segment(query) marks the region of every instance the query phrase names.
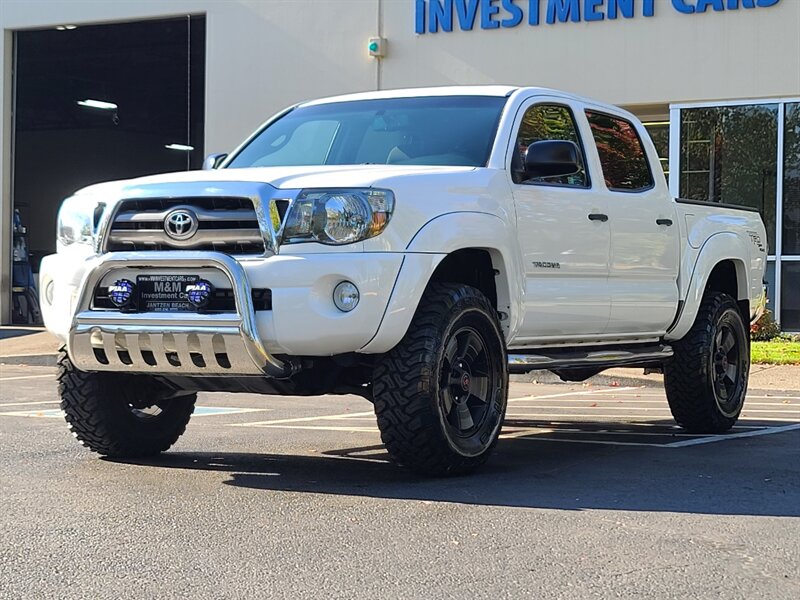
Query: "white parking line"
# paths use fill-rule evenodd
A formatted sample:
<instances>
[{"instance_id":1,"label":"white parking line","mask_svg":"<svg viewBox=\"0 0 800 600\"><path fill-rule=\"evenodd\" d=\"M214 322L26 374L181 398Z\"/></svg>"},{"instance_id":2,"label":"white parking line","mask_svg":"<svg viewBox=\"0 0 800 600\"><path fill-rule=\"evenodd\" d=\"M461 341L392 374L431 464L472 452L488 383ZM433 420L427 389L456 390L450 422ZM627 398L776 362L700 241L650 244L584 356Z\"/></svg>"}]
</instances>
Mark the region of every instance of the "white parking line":
<instances>
[{"instance_id":1,"label":"white parking line","mask_svg":"<svg viewBox=\"0 0 800 600\"><path fill-rule=\"evenodd\" d=\"M521 430L505 433L501 433L500 439L513 439L526 436L540 434L548 433L552 433L556 431L556 430L549 428L526 428Z\"/></svg>"},{"instance_id":2,"label":"white parking line","mask_svg":"<svg viewBox=\"0 0 800 600\"><path fill-rule=\"evenodd\" d=\"M603 425L614 427L621 426L634 425L638 428L661 428L671 426L660 423L654 423L646 421L630 420L623 420L621 421L604 421ZM730 428L736 430L747 430L762 429L765 425L743 425L739 424ZM585 424L585 422L568 420L546 420L550 424L557 423L565 425L578 425ZM519 417L517 415L507 414L506 421L509 426L514 427L513 421ZM572 431L586 431L577 427ZM681 431L677 425L672 425L679 431ZM562 426L558 430L565 430ZM553 415L562 417L565 415ZM780 419L781 423L786 420ZM699 435L697 434L685 434L688 435ZM764 419L759 419L759 421L764 421Z\"/></svg>"},{"instance_id":3,"label":"white parking line","mask_svg":"<svg viewBox=\"0 0 800 600\"><path fill-rule=\"evenodd\" d=\"M590 395L612 393L616 393L622 391L640 390L642 387L620 387L618 388L614 388L595 390L591 390L576 392L569 392L539 396L535 395L530 395L514 398L510 398L508 402L516 402L532 400L537 400L555 398L560 398L569 396L584 395Z\"/></svg>"},{"instance_id":4,"label":"white parking line","mask_svg":"<svg viewBox=\"0 0 800 600\"><path fill-rule=\"evenodd\" d=\"M591 414L557 413L528 413L517 415L507 415L507 418L525 418L548 419L555 418L559 422L570 422L570 419L577 418L585 418L594 419L599 417L604 418L608 418L615 415ZM623 415L614 417L620 419L619 423L634 422L638 425L646 425L646 422L640 421L643 419L649 419L654 417L671 419L672 417L668 415L662 415L645 414L641 415ZM759 421L772 421L785 422L791 419L783 418L751 417L750 419L746 414L739 418L739 422L744 420ZM662 426L664 425L652 424L655 426Z\"/></svg>"},{"instance_id":5,"label":"white parking line","mask_svg":"<svg viewBox=\"0 0 800 600\"><path fill-rule=\"evenodd\" d=\"M360 432L377 433L380 431L375 427L351 427L329 426L296 425L261 425L261 427L266 428L292 429L305 430L341 431L354 432Z\"/></svg>"},{"instance_id":6,"label":"white parking line","mask_svg":"<svg viewBox=\"0 0 800 600\"><path fill-rule=\"evenodd\" d=\"M231 415L267 411L272 409L264 408L246 408L198 406L194 412L192 418L222 415ZM43 418L63 418L64 414L58 407L53 409L25 410L21 410L5 412L0 412L0 416L24 417ZM33 405L38 403L29 403ZM53 404L49 402L45 404Z\"/></svg>"},{"instance_id":7,"label":"white parking line","mask_svg":"<svg viewBox=\"0 0 800 600\"><path fill-rule=\"evenodd\" d=\"M667 402L666 398L659 400L643 400L636 397L626 397L622 399L590 398L563 398L559 402L567 402L584 403L593 402L597 403L634 404L653 404L663 406L667 406ZM752 402L746 401L744 406L765 406L788 407L796 406L800 411L800 404L795 405L791 403L776 402L774 403ZM531 407L539 406L532 400ZM525 408L528 406L516 406L516 408Z\"/></svg>"},{"instance_id":8,"label":"white parking line","mask_svg":"<svg viewBox=\"0 0 800 600\"><path fill-rule=\"evenodd\" d=\"M604 440L592 440L570 439L548 438L535 437L520 437L516 439L528 441L554 442L563 443L592 444L603 445L626 446L641 446L662 448L671 447L671 444L650 443L638 442L627 442Z\"/></svg>"},{"instance_id":9,"label":"white parking line","mask_svg":"<svg viewBox=\"0 0 800 600\"><path fill-rule=\"evenodd\" d=\"M332 420L345 419L349 417L360 417L375 414L372 412L362 412L360 413L347 413L332 415L305 417L254 422L248 423L231 424L231 426L244 427L262 427L280 424L306 422L321 420Z\"/></svg>"},{"instance_id":10,"label":"white parking line","mask_svg":"<svg viewBox=\"0 0 800 600\"><path fill-rule=\"evenodd\" d=\"M627 406L577 406L573 407L551 406L536 406L528 408L548 410L562 410L566 411L586 409L590 409L593 411L614 411L643 412L648 413L648 416L659 416L654 413L662 413L666 416L672 416L668 408L654 408ZM772 409L762 410L745 408L742 414L768 414L781 415L785 414L800 419L800 410L778 410ZM564 416L572 416L571 412L565 412ZM599 413L599 416L610 416Z\"/></svg>"},{"instance_id":11,"label":"white parking line","mask_svg":"<svg viewBox=\"0 0 800 600\"><path fill-rule=\"evenodd\" d=\"M710 436L692 440L685 440L665 445L670 448L679 448L705 444L728 440L777 434L795 430L800 430L800 423L796 424L779 427L770 427L756 431Z\"/></svg>"},{"instance_id":12,"label":"white parking line","mask_svg":"<svg viewBox=\"0 0 800 600\"><path fill-rule=\"evenodd\" d=\"M790 396L792 395L749 394L746 395L746 400L757 399L782 400L795 400L800 401L800 395ZM665 391L648 391L642 388L634 388L639 391L635 396L666 398ZM629 397L631 394L625 394L625 397Z\"/></svg>"},{"instance_id":13,"label":"white parking line","mask_svg":"<svg viewBox=\"0 0 800 600\"><path fill-rule=\"evenodd\" d=\"M40 375L35 375L19 376L0 378L0 382L8 381L21 380L31 379L48 378L55 380L55 376L51 373L52 374Z\"/></svg>"},{"instance_id":14,"label":"white parking line","mask_svg":"<svg viewBox=\"0 0 800 600\"><path fill-rule=\"evenodd\" d=\"M531 427L525 429L532 431L542 431L573 434L595 435L618 436L635 436L652 437L656 436L677 437L687 437L696 438L701 434L697 434L678 432L658 432L636 431L623 431L600 429L602 430L589 430L577 428L567 428L559 427L555 429ZM763 427L757 428L762 429Z\"/></svg>"},{"instance_id":15,"label":"white parking line","mask_svg":"<svg viewBox=\"0 0 800 600\"><path fill-rule=\"evenodd\" d=\"M25 406L30 405L53 404L59 404L58 399L53 401L42 401L24 402L4 403L0 403L0 408L10 406Z\"/></svg>"}]
</instances>

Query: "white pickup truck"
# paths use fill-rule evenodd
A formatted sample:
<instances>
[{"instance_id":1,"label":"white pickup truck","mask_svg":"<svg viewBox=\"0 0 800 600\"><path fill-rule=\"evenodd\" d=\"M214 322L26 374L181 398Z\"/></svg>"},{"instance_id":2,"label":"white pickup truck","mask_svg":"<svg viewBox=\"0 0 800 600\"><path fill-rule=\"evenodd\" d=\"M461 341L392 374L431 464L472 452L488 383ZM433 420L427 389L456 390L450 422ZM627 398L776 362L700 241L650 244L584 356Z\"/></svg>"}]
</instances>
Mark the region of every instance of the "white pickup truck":
<instances>
[{"instance_id":1,"label":"white pickup truck","mask_svg":"<svg viewBox=\"0 0 800 600\"><path fill-rule=\"evenodd\" d=\"M507 404L508 374L546 369L577 382L613 366L635 366L663 370L669 404L677 423L693 432L725 432L737 421L745 398L749 367L749 323L760 315L765 303L766 234L759 214L746 208L675 199L670 195L653 143L637 118L620 108L548 89L489 86L383 91L317 100L293 106L270 119L230 155L211 155L205 169L88 186L63 202L58 221L58 251L41 263L42 308L47 327L65 342L58 373L62 409L75 436L90 449L107 456L132 457L164 452L186 430L198 390L292 395L358 394L373 402L383 440L395 462L429 475L464 473L484 463L497 441Z\"/></svg>"}]
</instances>

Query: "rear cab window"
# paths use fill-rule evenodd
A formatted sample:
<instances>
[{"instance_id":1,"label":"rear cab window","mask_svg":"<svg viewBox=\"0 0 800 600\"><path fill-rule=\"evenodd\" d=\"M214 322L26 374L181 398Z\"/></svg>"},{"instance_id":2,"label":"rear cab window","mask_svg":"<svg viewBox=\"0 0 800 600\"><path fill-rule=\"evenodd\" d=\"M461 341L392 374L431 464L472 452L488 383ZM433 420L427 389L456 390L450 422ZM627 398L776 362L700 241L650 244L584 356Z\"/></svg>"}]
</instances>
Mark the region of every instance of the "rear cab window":
<instances>
[{"instance_id":1,"label":"rear cab window","mask_svg":"<svg viewBox=\"0 0 800 600\"><path fill-rule=\"evenodd\" d=\"M595 111L587 110L586 114L596 145L606 185L609 190L620 192L643 192L653 188L655 184L648 159L641 139L633 124L625 119Z\"/></svg>"}]
</instances>

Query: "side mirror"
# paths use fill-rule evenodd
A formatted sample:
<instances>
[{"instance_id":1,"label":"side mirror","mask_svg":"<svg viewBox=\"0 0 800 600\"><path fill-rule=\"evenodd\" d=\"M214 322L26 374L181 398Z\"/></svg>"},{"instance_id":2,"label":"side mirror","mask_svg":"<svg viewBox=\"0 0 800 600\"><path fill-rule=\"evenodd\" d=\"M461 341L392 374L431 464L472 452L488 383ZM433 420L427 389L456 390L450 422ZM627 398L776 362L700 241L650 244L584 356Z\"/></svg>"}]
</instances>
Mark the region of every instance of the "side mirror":
<instances>
[{"instance_id":1,"label":"side mirror","mask_svg":"<svg viewBox=\"0 0 800 600\"><path fill-rule=\"evenodd\" d=\"M216 154L211 154L206 157L203 164L203 170L212 170L217 168L228 155L227 153L214 153Z\"/></svg>"},{"instance_id":2,"label":"side mirror","mask_svg":"<svg viewBox=\"0 0 800 600\"><path fill-rule=\"evenodd\" d=\"M526 176L530 178L541 178L565 176L577 174L581 171L580 150L574 142L558 140L549 140L536 142L530 145L526 152L524 164Z\"/></svg>"}]
</instances>

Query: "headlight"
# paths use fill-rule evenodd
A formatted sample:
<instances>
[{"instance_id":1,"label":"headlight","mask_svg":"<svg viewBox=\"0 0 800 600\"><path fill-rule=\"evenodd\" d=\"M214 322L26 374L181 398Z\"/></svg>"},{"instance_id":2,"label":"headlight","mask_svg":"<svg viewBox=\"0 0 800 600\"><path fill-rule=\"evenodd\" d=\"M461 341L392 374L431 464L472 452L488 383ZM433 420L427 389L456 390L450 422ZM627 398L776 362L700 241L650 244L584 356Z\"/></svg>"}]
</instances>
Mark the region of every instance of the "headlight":
<instances>
[{"instance_id":1,"label":"headlight","mask_svg":"<svg viewBox=\"0 0 800 600\"><path fill-rule=\"evenodd\" d=\"M282 243L316 241L324 244L341 245L362 241L380 234L386 228L394 207L394 196L390 190L368 189L317 190L311 189L302 191L292 204L283 231Z\"/></svg>"},{"instance_id":2,"label":"headlight","mask_svg":"<svg viewBox=\"0 0 800 600\"><path fill-rule=\"evenodd\" d=\"M93 245L95 228L104 207L103 203L98 203L96 199L85 196L73 196L65 200L62 204L58 214L57 227L57 241L60 249L76 244Z\"/></svg>"}]
</instances>

